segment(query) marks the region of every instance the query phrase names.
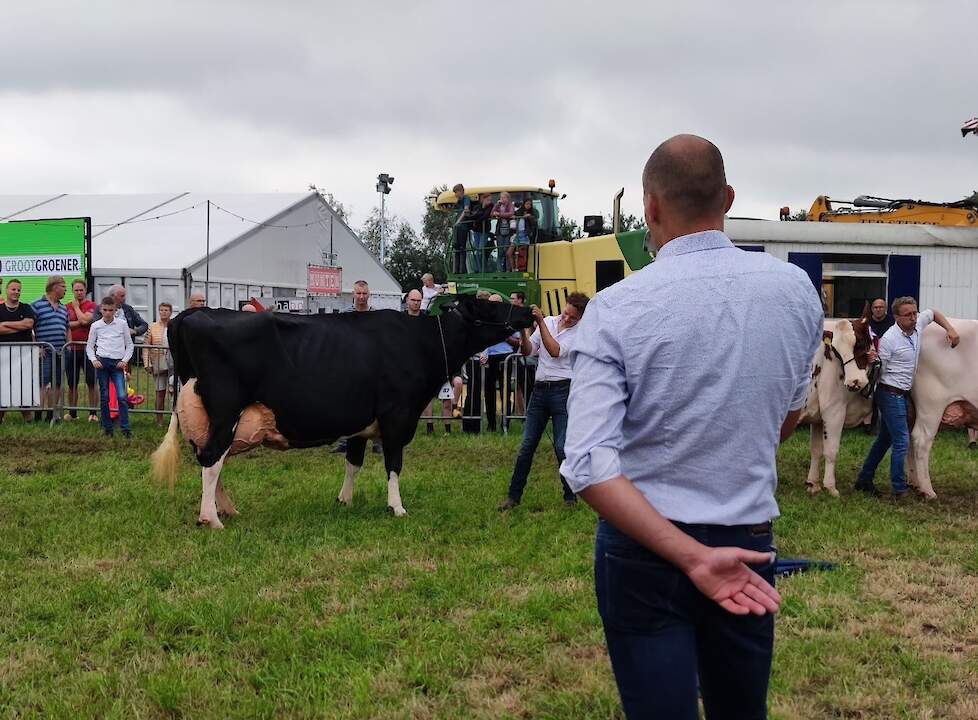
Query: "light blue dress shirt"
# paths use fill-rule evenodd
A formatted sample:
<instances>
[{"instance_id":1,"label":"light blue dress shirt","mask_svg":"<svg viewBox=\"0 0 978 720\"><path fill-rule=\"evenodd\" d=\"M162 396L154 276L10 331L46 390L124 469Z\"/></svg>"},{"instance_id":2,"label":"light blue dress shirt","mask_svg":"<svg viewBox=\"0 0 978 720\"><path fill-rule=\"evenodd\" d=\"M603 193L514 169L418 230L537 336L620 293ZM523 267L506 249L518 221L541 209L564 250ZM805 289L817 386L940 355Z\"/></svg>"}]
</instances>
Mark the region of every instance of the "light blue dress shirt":
<instances>
[{"instance_id":1,"label":"light blue dress shirt","mask_svg":"<svg viewBox=\"0 0 978 720\"><path fill-rule=\"evenodd\" d=\"M921 334L924 328L934 320L933 310L928 309L919 313L912 333L907 336L895 322L881 337L879 347L879 355L882 365L880 382L905 390L910 391L919 359Z\"/></svg>"},{"instance_id":2,"label":"light blue dress shirt","mask_svg":"<svg viewBox=\"0 0 978 720\"><path fill-rule=\"evenodd\" d=\"M707 231L673 239L658 252L655 262L596 295L587 306L571 356L573 375L568 405L569 421L561 473L575 492L624 474L663 516L679 522L730 525L762 523L778 516L776 458L780 428L788 412L804 406L814 357L822 339L823 313L820 299L805 271L766 254L738 250L721 231Z\"/></svg>"}]
</instances>

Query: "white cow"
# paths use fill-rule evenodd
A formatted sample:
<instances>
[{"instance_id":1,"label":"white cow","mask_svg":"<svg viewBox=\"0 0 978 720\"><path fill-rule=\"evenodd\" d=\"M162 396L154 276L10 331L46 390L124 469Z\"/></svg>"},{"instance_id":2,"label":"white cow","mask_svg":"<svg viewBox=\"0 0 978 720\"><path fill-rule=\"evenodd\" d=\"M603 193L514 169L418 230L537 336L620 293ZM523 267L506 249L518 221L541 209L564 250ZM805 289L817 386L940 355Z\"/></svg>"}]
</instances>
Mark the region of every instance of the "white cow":
<instances>
[{"instance_id":1,"label":"white cow","mask_svg":"<svg viewBox=\"0 0 978 720\"><path fill-rule=\"evenodd\" d=\"M908 482L929 500L936 497L929 474L929 454L935 436L940 426L978 428L978 321L949 319L961 338L957 348L950 348L945 330L935 323L928 325L923 332L920 356L912 390L916 419L911 436L907 467Z\"/></svg>"},{"instance_id":2,"label":"white cow","mask_svg":"<svg viewBox=\"0 0 978 720\"><path fill-rule=\"evenodd\" d=\"M799 422L811 423L811 461L806 483L809 493L816 494L824 487L832 496L838 496L835 475L835 466L843 428L860 425L871 412L871 401L860 394L868 383L866 365L867 353L871 346L868 321L864 318L856 320L827 320L824 325L823 346L816 354L813 363L813 377L809 390L807 401ZM824 478L819 482L820 463L823 456L825 461Z\"/></svg>"}]
</instances>

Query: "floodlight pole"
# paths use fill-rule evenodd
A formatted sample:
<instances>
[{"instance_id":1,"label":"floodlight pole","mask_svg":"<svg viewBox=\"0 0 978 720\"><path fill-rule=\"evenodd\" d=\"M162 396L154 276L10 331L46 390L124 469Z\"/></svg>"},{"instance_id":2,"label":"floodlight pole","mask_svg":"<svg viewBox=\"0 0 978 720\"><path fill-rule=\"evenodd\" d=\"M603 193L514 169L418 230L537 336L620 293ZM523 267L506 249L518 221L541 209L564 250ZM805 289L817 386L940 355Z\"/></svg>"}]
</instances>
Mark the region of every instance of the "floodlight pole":
<instances>
[{"instance_id":1,"label":"floodlight pole","mask_svg":"<svg viewBox=\"0 0 978 720\"><path fill-rule=\"evenodd\" d=\"M385 225L385 200L386 194L381 191L380 218L380 261L383 266L386 261L386 248Z\"/></svg>"},{"instance_id":2,"label":"floodlight pole","mask_svg":"<svg viewBox=\"0 0 978 720\"><path fill-rule=\"evenodd\" d=\"M210 202L208 198L206 208L206 258L205 265L206 269L205 276L205 298L208 297L209 291L209 258L210 236Z\"/></svg>"}]
</instances>

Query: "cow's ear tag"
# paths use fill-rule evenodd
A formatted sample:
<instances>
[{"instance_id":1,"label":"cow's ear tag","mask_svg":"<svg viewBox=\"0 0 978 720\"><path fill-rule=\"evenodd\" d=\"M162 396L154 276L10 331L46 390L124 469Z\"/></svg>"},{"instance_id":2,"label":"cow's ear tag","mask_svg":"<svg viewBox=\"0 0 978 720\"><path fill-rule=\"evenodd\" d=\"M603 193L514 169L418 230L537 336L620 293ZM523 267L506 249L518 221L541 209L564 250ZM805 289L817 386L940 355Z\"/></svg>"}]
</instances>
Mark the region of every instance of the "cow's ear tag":
<instances>
[{"instance_id":1,"label":"cow's ear tag","mask_svg":"<svg viewBox=\"0 0 978 720\"><path fill-rule=\"evenodd\" d=\"M449 400L453 399L452 388L450 384L447 382L443 384L443 385L439 391L438 396L438 400Z\"/></svg>"}]
</instances>

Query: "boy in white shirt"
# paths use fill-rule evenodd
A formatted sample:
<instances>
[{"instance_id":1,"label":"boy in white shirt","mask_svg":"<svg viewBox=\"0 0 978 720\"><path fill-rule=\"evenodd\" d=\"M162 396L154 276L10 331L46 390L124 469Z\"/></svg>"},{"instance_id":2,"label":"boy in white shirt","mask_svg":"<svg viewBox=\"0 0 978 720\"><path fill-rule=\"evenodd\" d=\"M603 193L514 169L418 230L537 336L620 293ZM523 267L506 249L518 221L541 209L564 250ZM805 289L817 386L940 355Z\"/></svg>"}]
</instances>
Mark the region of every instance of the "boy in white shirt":
<instances>
[{"instance_id":1,"label":"boy in white shirt","mask_svg":"<svg viewBox=\"0 0 978 720\"><path fill-rule=\"evenodd\" d=\"M85 352L96 369L100 388L100 417L103 430L106 436L113 436L114 425L109 406L109 382L114 383L118 402L120 426L123 436L127 438L131 437L128 413L128 407L125 371L134 349L131 333L125 319L115 317L119 308L111 297L105 297L101 305L102 318L91 325Z\"/></svg>"}]
</instances>

